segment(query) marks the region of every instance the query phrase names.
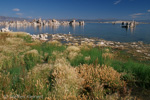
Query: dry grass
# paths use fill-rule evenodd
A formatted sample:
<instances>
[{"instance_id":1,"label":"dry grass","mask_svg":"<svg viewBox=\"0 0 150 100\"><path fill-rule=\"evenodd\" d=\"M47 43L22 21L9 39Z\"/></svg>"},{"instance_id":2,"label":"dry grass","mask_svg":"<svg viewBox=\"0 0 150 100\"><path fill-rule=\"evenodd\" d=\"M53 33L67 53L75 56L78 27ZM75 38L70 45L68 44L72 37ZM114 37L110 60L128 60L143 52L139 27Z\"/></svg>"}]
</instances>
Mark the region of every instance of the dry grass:
<instances>
[{"instance_id":1,"label":"dry grass","mask_svg":"<svg viewBox=\"0 0 150 100\"><path fill-rule=\"evenodd\" d=\"M15 64L19 64L22 59L20 59L21 57L20 53L24 53L26 51L30 49L30 47L29 46L17 45L13 45L15 44L11 45L1 45L0 48L0 53L1 51L0 56L1 56L0 59L0 63L1 61L0 66L0 70L2 68L6 69L5 68L7 69L13 67L11 66L15 66ZM18 44L17 42L16 44ZM15 63L14 61L15 59Z\"/></svg>"},{"instance_id":2,"label":"dry grass","mask_svg":"<svg viewBox=\"0 0 150 100\"><path fill-rule=\"evenodd\" d=\"M82 45L80 46L79 46L81 50L85 50L86 51L90 50L91 47L90 47L86 45Z\"/></svg>"},{"instance_id":3,"label":"dry grass","mask_svg":"<svg viewBox=\"0 0 150 100\"><path fill-rule=\"evenodd\" d=\"M63 52L57 51L53 51L51 56L46 56L49 54L45 53L44 57L47 58L48 58L48 63L50 64L54 64L56 59L59 59L66 56Z\"/></svg>"},{"instance_id":4,"label":"dry grass","mask_svg":"<svg viewBox=\"0 0 150 100\"><path fill-rule=\"evenodd\" d=\"M84 80L82 83L82 88L83 86L81 94L87 95L90 99L97 99L95 98L103 99L104 91L103 86L100 82L100 78L99 75L100 73L96 70L98 69L95 69L93 65L79 65L81 66L75 69L79 72L78 73L79 77L83 78Z\"/></svg>"},{"instance_id":5,"label":"dry grass","mask_svg":"<svg viewBox=\"0 0 150 100\"><path fill-rule=\"evenodd\" d=\"M11 59L10 57L6 56L2 53L0 53L0 70L2 68L5 63L6 59L7 61Z\"/></svg>"},{"instance_id":6,"label":"dry grass","mask_svg":"<svg viewBox=\"0 0 150 100\"><path fill-rule=\"evenodd\" d=\"M35 42L29 43L24 43L25 46L33 46L42 44L43 43L38 40L33 41Z\"/></svg>"},{"instance_id":7,"label":"dry grass","mask_svg":"<svg viewBox=\"0 0 150 100\"><path fill-rule=\"evenodd\" d=\"M68 58L71 60L74 60L79 54L76 52L69 52Z\"/></svg>"},{"instance_id":8,"label":"dry grass","mask_svg":"<svg viewBox=\"0 0 150 100\"><path fill-rule=\"evenodd\" d=\"M107 48L103 50L107 53L108 53L111 51Z\"/></svg>"},{"instance_id":9,"label":"dry grass","mask_svg":"<svg viewBox=\"0 0 150 100\"><path fill-rule=\"evenodd\" d=\"M64 53L65 54L68 59L69 57L69 60L73 60L78 56L82 56L80 52L81 51L79 47L75 46L69 46Z\"/></svg>"},{"instance_id":10,"label":"dry grass","mask_svg":"<svg viewBox=\"0 0 150 100\"><path fill-rule=\"evenodd\" d=\"M66 51L71 52L80 52L80 48L76 46L69 46L66 50Z\"/></svg>"},{"instance_id":11,"label":"dry grass","mask_svg":"<svg viewBox=\"0 0 150 100\"><path fill-rule=\"evenodd\" d=\"M84 59L87 61L88 61L92 58L90 56L86 56Z\"/></svg>"},{"instance_id":12,"label":"dry grass","mask_svg":"<svg viewBox=\"0 0 150 100\"><path fill-rule=\"evenodd\" d=\"M12 97L14 94L14 96L18 95L23 96L29 96L31 95L38 96L36 95L41 96L48 96L49 88L49 83L48 79L50 68L51 70L51 65L45 64L38 64L38 65L27 73L25 75L25 70L22 71L21 73L22 73L20 77L19 78L20 83L15 87L18 87L17 90L14 91L9 87L12 86L7 84L11 84L11 80L13 80L9 77L11 77L10 74L6 75L2 77L4 81L2 81L2 83L5 83L5 85L3 85L3 88L6 90L3 90L3 94L7 95L8 97ZM10 99L8 98L7 98L8 100ZM19 86L24 86L22 87ZM0 81L1 83L1 80ZM23 92L20 92L21 91ZM1 77L0 78L1 79Z\"/></svg>"},{"instance_id":13,"label":"dry grass","mask_svg":"<svg viewBox=\"0 0 150 100\"><path fill-rule=\"evenodd\" d=\"M93 42L89 42L87 45L91 47L95 46L94 45L94 43Z\"/></svg>"},{"instance_id":14,"label":"dry grass","mask_svg":"<svg viewBox=\"0 0 150 100\"><path fill-rule=\"evenodd\" d=\"M0 35L7 34L7 36L12 37L22 36L23 37L29 35L28 33L24 32L0 32Z\"/></svg>"},{"instance_id":15,"label":"dry grass","mask_svg":"<svg viewBox=\"0 0 150 100\"><path fill-rule=\"evenodd\" d=\"M104 48L104 54L103 52L102 56L104 59L110 58L108 59L114 59L115 55L112 53L110 51L107 47L105 50Z\"/></svg>"},{"instance_id":16,"label":"dry grass","mask_svg":"<svg viewBox=\"0 0 150 100\"><path fill-rule=\"evenodd\" d=\"M111 91L118 91L119 90L123 88L126 88L126 83L124 81L120 80L121 74L114 70L113 68L105 66L100 67L98 64L98 66L88 65L82 65L79 67L75 69L78 71L79 75L79 77L83 78L84 80L82 83L82 88L83 86L82 93L87 95L90 97L88 98L95 99L104 99L104 94L108 92L106 91L110 91L109 93L111 93Z\"/></svg>"},{"instance_id":17,"label":"dry grass","mask_svg":"<svg viewBox=\"0 0 150 100\"><path fill-rule=\"evenodd\" d=\"M17 54L21 52L24 52L31 49L29 46L25 46L21 45L17 46L18 45L2 45L4 46L0 46L1 51L6 54L11 54L9 55L13 54Z\"/></svg>"},{"instance_id":18,"label":"dry grass","mask_svg":"<svg viewBox=\"0 0 150 100\"><path fill-rule=\"evenodd\" d=\"M45 71L46 69L47 71L46 72L50 71L51 70L51 66L53 65L50 64L37 64L33 69L28 72L28 75L32 75L37 76L35 75Z\"/></svg>"},{"instance_id":19,"label":"dry grass","mask_svg":"<svg viewBox=\"0 0 150 100\"><path fill-rule=\"evenodd\" d=\"M34 50L27 51L24 55L24 61L26 65L26 69L29 70L32 68L38 63L42 61L41 58L41 57L38 52L37 50L33 49Z\"/></svg>"},{"instance_id":20,"label":"dry grass","mask_svg":"<svg viewBox=\"0 0 150 100\"><path fill-rule=\"evenodd\" d=\"M24 40L20 38L14 38L16 37L12 38L8 37L10 38L6 38L6 42L9 44L14 45L19 45L24 43Z\"/></svg>"},{"instance_id":21,"label":"dry grass","mask_svg":"<svg viewBox=\"0 0 150 100\"><path fill-rule=\"evenodd\" d=\"M34 50L27 51L25 54L26 55L30 55L31 54L33 56L38 56L39 55L38 51L34 49Z\"/></svg>"},{"instance_id":22,"label":"dry grass","mask_svg":"<svg viewBox=\"0 0 150 100\"><path fill-rule=\"evenodd\" d=\"M114 57L115 56L111 53L104 53L103 52L102 57L106 59L106 58L113 59Z\"/></svg>"},{"instance_id":23,"label":"dry grass","mask_svg":"<svg viewBox=\"0 0 150 100\"><path fill-rule=\"evenodd\" d=\"M52 55L56 57L56 59L61 58L64 54L61 52L57 51L53 51L52 54Z\"/></svg>"},{"instance_id":24,"label":"dry grass","mask_svg":"<svg viewBox=\"0 0 150 100\"><path fill-rule=\"evenodd\" d=\"M5 95L9 96L16 95L24 96L33 95L43 95L44 98L40 99L55 100L87 100L112 100L118 99L122 100L129 99L133 99L127 91L126 82L121 79L122 74L119 73L111 67L104 65L102 66L98 65L98 56L100 61L101 56L107 60L106 58L114 59L114 54L110 53L110 49L104 49L104 53L101 53L99 49L95 48L92 48L92 42L89 46L88 44L80 46L69 46L64 48L60 47L61 43L57 41L53 41L46 43L42 43L37 40L33 42L27 42L28 38L24 38L24 36L29 36L25 33L19 33L0 33L0 68L5 67L5 69L0 71L0 99ZM76 68L70 65L70 62L76 60L76 56L79 60L79 64L82 62L82 65L77 65L76 64ZM91 65L85 64L82 61L88 62L92 59L95 59L91 63ZM125 94L122 98L121 94ZM146 72L145 70L142 72ZM67 51L62 51L65 50ZM9 99L11 98L6 98Z\"/></svg>"},{"instance_id":25,"label":"dry grass","mask_svg":"<svg viewBox=\"0 0 150 100\"><path fill-rule=\"evenodd\" d=\"M83 46L87 46L88 44L89 43L85 41L81 41L81 45Z\"/></svg>"},{"instance_id":26,"label":"dry grass","mask_svg":"<svg viewBox=\"0 0 150 100\"><path fill-rule=\"evenodd\" d=\"M132 94L128 93L129 94L124 97L122 97L117 93L113 93L115 94L108 95L106 96L106 100L140 100L142 99L138 99L135 97L131 96L131 95Z\"/></svg>"},{"instance_id":27,"label":"dry grass","mask_svg":"<svg viewBox=\"0 0 150 100\"><path fill-rule=\"evenodd\" d=\"M7 33L5 34L0 33L0 45L4 45L7 37L8 37L8 34Z\"/></svg>"},{"instance_id":28,"label":"dry grass","mask_svg":"<svg viewBox=\"0 0 150 100\"><path fill-rule=\"evenodd\" d=\"M53 93L56 97L60 99L62 97L69 96L69 95L77 97L75 96L78 94L80 86L81 86L82 79L78 77L78 73L75 70L75 68L71 67L69 62L67 62L65 58L60 58L62 59L56 59L54 66L52 68L51 77L50 75L51 79L51 83L52 82L51 86L52 86L51 88L53 92Z\"/></svg>"},{"instance_id":29,"label":"dry grass","mask_svg":"<svg viewBox=\"0 0 150 100\"><path fill-rule=\"evenodd\" d=\"M46 42L53 45L62 46L62 43L58 42L60 41L54 40L52 41L51 41Z\"/></svg>"},{"instance_id":30,"label":"dry grass","mask_svg":"<svg viewBox=\"0 0 150 100\"><path fill-rule=\"evenodd\" d=\"M3 68L11 68L14 64L15 63L17 64L17 61L19 64L19 60L18 58L20 55L18 54L23 53L30 49L30 47L29 46L25 46L24 43L26 42L24 38L25 37L29 35L25 33L12 32L8 32L6 33L0 33L0 50L1 54L0 55L1 55L0 60L1 64L0 62L0 70L3 66ZM16 61L16 62L13 62L13 59L17 60Z\"/></svg>"},{"instance_id":31,"label":"dry grass","mask_svg":"<svg viewBox=\"0 0 150 100\"><path fill-rule=\"evenodd\" d=\"M30 49L30 48L29 46L25 46L24 44L26 41L22 38L18 36L28 36L28 34L24 33L10 32L11 33L7 32L9 33L0 33L0 52L4 55L5 55L5 57L11 58L9 57L13 58L11 57L15 55L17 56L19 53L24 52ZM3 56L1 57L2 59L3 57Z\"/></svg>"},{"instance_id":32,"label":"dry grass","mask_svg":"<svg viewBox=\"0 0 150 100\"><path fill-rule=\"evenodd\" d=\"M100 78L102 82L107 84L109 88L110 87L113 89L119 89L125 87L126 85L125 81L122 81L121 78L121 74L119 73L111 67L103 66L102 66L99 71L102 72L100 74Z\"/></svg>"}]
</instances>

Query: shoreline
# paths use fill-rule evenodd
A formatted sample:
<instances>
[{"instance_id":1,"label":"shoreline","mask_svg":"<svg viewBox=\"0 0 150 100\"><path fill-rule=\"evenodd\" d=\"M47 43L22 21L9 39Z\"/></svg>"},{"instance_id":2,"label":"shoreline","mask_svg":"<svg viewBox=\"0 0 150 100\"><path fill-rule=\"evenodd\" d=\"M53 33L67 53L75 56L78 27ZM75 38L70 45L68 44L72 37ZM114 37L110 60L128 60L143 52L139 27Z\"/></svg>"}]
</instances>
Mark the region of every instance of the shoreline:
<instances>
[{"instance_id":1,"label":"shoreline","mask_svg":"<svg viewBox=\"0 0 150 100\"><path fill-rule=\"evenodd\" d=\"M119 22L115 23L116 25L118 25L118 26L115 26L113 22L111 22L110 23L109 22L107 23L107 22L88 22L88 23L87 22L85 22L85 25L86 23L88 24L89 23L89 26L90 26L90 23L99 23L99 26L100 24L110 24L110 25L113 24L114 27L116 28L116 27L119 27L119 24L120 24L120 27L121 29L119 29L119 31L106 31L107 29L106 29L104 31L102 30L102 31L100 31L99 30L97 31L97 29L96 28L94 32L88 32L88 31L86 31L84 32L85 29L88 28L87 27L84 29L84 25L82 25L83 27L81 27L81 30L79 30L79 32L76 32L74 30L77 30L75 29L75 26L79 26L75 24L75 26L73 26L69 24L67 25L66 24L64 25L64 24L61 24L57 26L57 25L54 24L54 25L53 24L52 25L50 24L49 26L47 23L46 25L39 25L38 24L34 26L34 25L32 25L33 23L32 24L30 22L29 27L28 24L26 25L25 22L24 23L23 22L22 23L20 22L20 24L18 24L19 22L15 24L14 24L14 21L13 24L12 23L8 23L9 26L6 27L4 28L2 27L3 30L5 31L9 31L9 27L11 30L18 31L19 30L19 31L28 31L28 32L31 32L31 34L42 34L42 32L47 32L51 34L57 34L63 32L63 34L68 34L69 33L73 34L72 34L77 36L79 35L79 36L82 36L87 38L91 38L92 35L92 38L93 38L97 36L100 38L102 37L102 40L103 38L106 39L106 41L121 42L122 44L124 41L125 43L130 43L130 42L138 42L138 41L143 41L144 42L144 44L149 44L150 42L149 39L147 39L146 37L144 37L144 34L146 34L148 37L149 35L147 35L148 33L147 32L144 32L143 36L141 36L141 34L142 32L138 32L139 30L136 32L136 29L134 29L134 27L133 28L130 28L130 27L125 27L124 26L121 28L121 21L119 21ZM62 28L62 26L65 26L65 25L67 26L67 29L64 31L61 29ZM111 35L111 33L115 32L116 34L113 35L113 34ZM57 31L53 31L53 30L57 30ZM114 28L111 26L111 28ZM31 27L31 30L30 30L30 27ZM70 27L71 27L71 30L70 30ZM137 33L137 36L136 36L136 33ZM136 23L138 23L137 21ZM79 25L80 27L81 25ZM86 36L84 36L85 34ZM129 21L128 21L129 24ZM104 33L107 33L107 34ZM31 24L31 26L30 25ZM91 24L91 25L93 25ZM78 29L78 27L77 28ZM104 28L106 28L104 27ZM118 28L117 29L118 30ZM31 30L33 30L31 31ZM43 30L45 30L43 31ZM149 25L148 25L149 26ZM54 27L53 27L54 26ZM56 27L55 26L56 26ZM63 27L64 28L64 27ZM103 28L103 27L102 27ZM80 28L79 28L80 29ZM144 29L143 29L144 30ZM149 31L149 30L148 30ZM83 32L82 31L83 31ZM108 33L107 32L108 32ZM121 33L122 32L122 33ZM121 33L121 34L120 34ZM123 33L123 34L122 33ZM100 35L99 35L100 34ZM107 35L108 34L108 35ZM119 35L118 34L119 34ZM131 35L130 34L131 34Z\"/></svg>"},{"instance_id":2,"label":"shoreline","mask_svg":"<svg viewBox=\"0 0 150 100\"><path fill-rule=\"evenodd\" d=\"M56 41L60 42L65 45L71 46L75 46L86 45L93 47L106 47L119 50L123 50L137 58L141 61L150 60L150 44L143 43L142 41L134 42L122 42L110 41L106 40L96 37L89 37L81 36L77 36L70 34L61 34L63 33L51 34L46 33L40 34L35 34L37 35L33 34L33 35L29 33L25 32L20 32L23 33L27 34L31 36L32 40L39 40L43 42L43 41L45 42L52 41ZM9 32L12 33L21 33L19 32ZM1 31L0 33L2 33Z\"/></svg>"},{"instance_id":3,"label":"shoreline","mask_svg":"<svg viewBox=\"0 0 150 100\"><path fill-rule=\"evenodd\" d=\"M25 32L20 32L23 33L30 35L33 40L38 40L46 42L51 41L56 41L60 42L65 45L71 46L75 46L86 45L93 47L106 47L119 50L123 50L137 58L141 61L150 60L150 44L143 43L142 41L134 42L122 42L110 41L95 37L91 37L77 36L70 34L61 34L63 33L51 34L46 33L40 34L35 34L37 35L33 34L33 35L29 33ZM21 33L19 32L9 32L12 33Z\"/></svg>"},{"instance_id":4,"label":"shoreline","mask_svg":"<svg viewBox=\"0 0 150 100\"><path fill-rule=\"evenodd\" d=\"M42 35L46 35L47 39L44 40L45 41L58 41L62 43L63 44L71 46L70 45L74 46L85 45L86 45L94 47L109 47L115 49L124 50L133 55L134 56L139 58L139 60L150 60L150 44L146 44L141 41L135 42L122 42L108 41L103 39L97 38L92 38L91 36L91 38L80 36L75 36L71 34L64 34L58 33L56 34L44 34ZM38 38L41 36L39 36L40 34L36 35L34 35L34 39L42 40L43 39ZM30 36L33 38L33 35Z\"/></svg>"},{"instance_id":5,"label":"shoreline","mask_svg":"<svg viewBox=\"0 0 150 100\"><path fill-rule=\"evenodd\" d=\"M110 41L96 37L90 37L80 36L80 35L78 36L70 34L61 34L63 33L51 34L46 33L40 34L35 34L37 35L33 34L33 35L29 33L25 32L8 32L11 33L23 33L27 34L31 36L32 40L39 40L43 42L43 41L45 42L52 41L56 41L60 42L65 45L72 46L78 46L87 45L93 47L106 47L118 50L123 50L132 55L136 58L138 58L139 61L145 61L150 60L150 44L143 43L142 41L134 42L122 42ZM0 32L0 33L4 33L2 32Z\"/></svg>"}]
</instances>

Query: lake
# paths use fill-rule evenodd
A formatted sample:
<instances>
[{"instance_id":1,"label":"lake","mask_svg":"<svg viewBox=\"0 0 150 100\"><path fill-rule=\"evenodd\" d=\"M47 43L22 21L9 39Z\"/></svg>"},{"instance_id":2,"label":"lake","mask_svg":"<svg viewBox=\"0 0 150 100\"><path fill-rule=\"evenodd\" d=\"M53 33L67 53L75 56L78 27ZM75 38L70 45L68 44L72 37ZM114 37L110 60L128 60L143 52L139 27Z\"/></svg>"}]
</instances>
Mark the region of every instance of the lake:
<instances>
[{"instance_id":1,"label":"lake","mask_svg":"<svg viewBox=\"0 0 150 100\"><path fill-rule=\"evenodd\" d=\"M117 24L113 25L114 24L97 23L85 23L85 25L83 26L50 26L41 27L37 26L37 27L32 26L28 27L29 26L23 27L10 27L10 30L17 31L23 31L27 32L31 34L35 34L44 33L54 34L58 33L69 34L69 33L75 35L79 35L87 37L96 37L107 40L111 41L126 42L132 42L143 41L145 43L150 43L150 24L141 24L137 25L134 29L129 29L123 28L122 29L121 24ZM0 26L0 30L2 27L3 26Z\"/></svg>"}]
</instances>

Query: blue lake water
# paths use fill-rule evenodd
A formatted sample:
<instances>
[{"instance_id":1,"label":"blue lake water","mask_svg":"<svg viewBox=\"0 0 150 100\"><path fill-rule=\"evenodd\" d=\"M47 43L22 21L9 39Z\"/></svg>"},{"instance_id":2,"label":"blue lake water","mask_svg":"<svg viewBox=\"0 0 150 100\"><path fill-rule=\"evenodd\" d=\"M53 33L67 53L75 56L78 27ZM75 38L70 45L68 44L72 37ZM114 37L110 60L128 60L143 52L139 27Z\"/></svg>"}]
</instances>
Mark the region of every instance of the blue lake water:
<instances>
[{"instance_id":1,"label":"blue lake water","mask_svg":"<svg viewBox=\"0 0 150 100\"><path fill-rule=\"evenodd\" d=\"M31 34L47 33L51 34L60 33L68 34L69 32L74 35L81 35L87 37L97 37L103 39L112 41L125 42L132 42L143 41L145 43L150 43L150 24L141 24L137 25L134 29L126 29L121 27L121 24L117 24L113 25L112 24L96 23L87 23L83 26L54 26L56 27L52 26L38 27L40 26L34 27L33 26L27 27L10 27L10 30L17 31L23 31L27 32ZM0 30L2 27L3 26L0 26Z\"/></svg>"}]
</instances>

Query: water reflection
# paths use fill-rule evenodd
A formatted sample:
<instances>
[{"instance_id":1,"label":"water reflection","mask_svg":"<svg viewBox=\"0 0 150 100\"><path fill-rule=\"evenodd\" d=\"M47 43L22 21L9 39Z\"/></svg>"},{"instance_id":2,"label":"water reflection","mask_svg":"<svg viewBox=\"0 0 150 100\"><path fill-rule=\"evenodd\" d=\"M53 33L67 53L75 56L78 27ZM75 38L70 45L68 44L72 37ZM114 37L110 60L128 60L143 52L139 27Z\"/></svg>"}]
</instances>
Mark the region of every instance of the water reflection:
<instances>
[{"instance_id":1,"label":"water reflection","mask_svg":"<svg viewBox=\"0 0 150 100\"><path fill-rule=\"evenodd\" d=\"M33 27L35 32L37 31L37 26L33 24L32 27Z\"/></svg>"},{"instance_id":2,"label":"water reflection","mask_svg":"<svg viewBox=\"0 0 150 100\"><path fill-rule=\"evenodd\" d=\"M57 33L59 30L59 33L61 33L60 31L64 30L63 31L63 32L68 33L68 32L76 34L75 33L79 34L76 32L80 31L80 34L83 33L87 32L85 30L85 25L49 25L47 26L35 25L34 24L30 26L25 25L21 26L23 25L8 26L12 28L11 29L15 31L15 30L20 31L26 31L30 29L31 30L35 32L33 33L38 32L37 34L40 33L44 32L49 33ZM134 34L135 30L136 30L136 26L134 27L126 27L122 26L122 28L126 30L127 34L129 32L130 34ZM113 24L112 26L114 26Z\"/></svg>"},{"instance_id":3,"label":"water reflection","mask_svg":"<svg viewBox=\"0 0 150 100\"><path fill-rule=\"evenodd\" d=\"M43 30L45 31L47 26L43 26Z\"/></svg>"},{"instance_id":4,"label":"water reflection","mask_svg":"<svg viewBox=\"0 0 150 100\"><path fill-rule=\"evenodd\" d=\"M51 34L60 33L69 34L67 33L78 35L83 35L89 37L96 37L108 40L124 42L137 41L139 41L141 37L143 39L143 43L145 41L150 43L150 38L149 40L150 34L150 24L140 24L136 26L133 28L121 28L120 24L116 24L114 25L110 24L92 23L87 23L83 26L69 25L49 25L44 27L36 25L26 26L9 26L10 28L10 30L17 31L24 31L33 34L47 33ZM6 26L0 26L0 29L4 27Z\"/></svg>"},{"instance_id":5,"label":"water reflection","mask_svg":"<svg viewBox=\"0 0 150 100\"><path fill-rule=\"evenodd\" d=\"M71 25L72 30L73 28L73 32L75 35L76 26L77 25Z\"/></svg>"},{"instance_id":6,"label":"water reflection","mask_svg":"<svg viewBox=\"0 0 150 100\"><path fill-rule=\"evenodd\" d=\"M24 25L23 27L25 31L26 30L28 26Z\"/></svg>"},{"instance_id":7,"label":"water reflection","mask_svg":"<svg viewBox=\"0 0 150 100\"><path fill-rule=\"evenodd\" d=\"M59 27L59 25L53 25L52 28L52 30L56 31Z\"/></svg>"},{"instance_id":8,"label":"water reflection","mask_svg":"<svg viewBox=\"0 0 150 100\"><path fill-rule=\"evenodd\" d=\"M79 28L80 26L80 31L81 29L83 34L84 32L84 25L80 25Z\"/></svg>"},{"instance_id":9,"label":"water reflection","mask_svg":"<svg viewBox=\"0 0 150 100\"><path fill-rule=\"evenodd\" d=\"M130 33L133 34L134 34L134 32L135 28L130 28Z\"/></svg>"},{"instance_id":10,"label":"water reflection","mask_svg":"<svg viewBox=\"0 0 150 100\"><path fill-rule=\"evenodd\" d=\"M42 27L43 26L39 25L38 24L37 29L41 34L42 30Z\"/></svg>"}]
</instances>

